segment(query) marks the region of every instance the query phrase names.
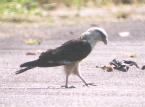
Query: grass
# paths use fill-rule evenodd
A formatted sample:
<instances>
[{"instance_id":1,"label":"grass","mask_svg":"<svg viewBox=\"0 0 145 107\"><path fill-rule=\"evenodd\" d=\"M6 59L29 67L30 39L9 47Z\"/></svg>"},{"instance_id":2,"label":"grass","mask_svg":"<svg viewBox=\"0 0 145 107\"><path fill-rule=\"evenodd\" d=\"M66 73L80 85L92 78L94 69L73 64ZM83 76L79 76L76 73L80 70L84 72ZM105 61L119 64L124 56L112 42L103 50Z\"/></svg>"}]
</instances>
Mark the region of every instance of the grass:
<instances>
[{"instance_id":1,"label":"grass","mask_svg":"<svg viewBox=\"0 0 145 107\"><path fill-rule=\"evenodd\" d=\"M0 13L4 15L8 15L21 14L29 14L34 13L35 15L35 11L39 8L38 7L36 2L32 2L32 0L28 1L29 0L23 1L25 0L17 0L14 2L14 0L13 1L11 0L9 1L11 2L0 2Z\"/></svg>"},{"instance_id":2,"label":"grass","mask_svg":"<svg viewBox=\"0 0 145 107\"><path fill-rule=\"evenodd\" d=\"M116 18L121 19L125 19L129 18L131 14L128 12L123 11L119 11L116 15Z\"/></svg>"},{"instance_id":3,"label":"grass","mask_svg":"<svg viewBox=\"0 0 145 107\"><path fill-rule=\"evenodd\" d=\"M0 3L0 13L3 14L34 14L39 15L41 12L38 11L40 7L47 6L45 7L49 10L57 8L61 5L59 4L63 4L63 6L65 6L69 8L73 7L78 9L79 10L84 7L96 6L97 7L107 6L116 5L123 4L120 2L114 2L117 0L91 0L91 2L88 0L1 0ZM145 0L138 0L138 2L136 2L136 4L141 3L145 3ZM126 1L124 0L118 0L121 1ZM134 1L136 0L131 0ZM127 1L129 0L125 0ZM44 2L45 1L47 2Z\"/></svg>"},{"instance_id":4,"label":"grass","mask_svg":"<svg viewBox=\"0 0 145 107\"><path fill-rule=\"evenodd\" d=\"M58 19L58 18L54 18L53 16L49 15L50 10L51 12L55 10L55 9L59 9L59 6L61 9L61 3L66 9L73 9L78 12L76 12L75 17L80 18L79 13L84 7L87 8L106 8L111 9L112 7L121 8L117 12L113 14L115 18L120 19L126 19L130 17L132 13L128 12L123 8L128 6L126 4L125 6L122 4L115 4L113 1L115 0L91 0L91 2L88 0L50 0L46 3L43 4L43 2L41 5L45 5L46 8L41 8L41 7L39 3L35 1L45 1L43 0L1 0L0 3L0 21L3 22L7 22L20 23L24 22L31 23L36 22L40 20L42 21L44 19L51 25L56 22L54 21ZM63 20L61 19L65 20L71 18L69 19L73 19L66 15L64 16L59 16L60 19ZM133 4L132 6L136 5L137 6L144 5L139 2L137 4ZM99 18L97 19L108 19L101 16L101 18L100 18L99 15L95 17ZM45 16L44 12L45 10L46 14ZM145 1L145 0L142 0L142 2ZM74 20L74 15L73 18ZM111 12L110 14L112 14Z\"/></svg>"}]
</instances>

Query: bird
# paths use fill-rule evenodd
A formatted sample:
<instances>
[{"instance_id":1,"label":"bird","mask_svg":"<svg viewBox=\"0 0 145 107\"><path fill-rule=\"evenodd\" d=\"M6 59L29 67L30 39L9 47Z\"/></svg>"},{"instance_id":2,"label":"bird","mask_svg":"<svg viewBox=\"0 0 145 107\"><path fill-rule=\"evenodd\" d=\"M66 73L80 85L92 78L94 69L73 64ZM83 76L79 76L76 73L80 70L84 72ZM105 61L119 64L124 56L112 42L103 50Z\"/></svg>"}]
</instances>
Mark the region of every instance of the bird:
<instances>
[{"instance_id":1,"label":"bird","mask_svg":"<svg viewBox=\"0 0 145 107\"><path fill-rule=\"evenodd\" d=\"M136 62L134 61L127 60L123 60L123 64L124 63L129 66L135 66L136 68L140 68Z\"/></svg>"},{"instance_id":2,"label":"bird","mask_svg":"<svg viewBox=\"0 0 145 107\"><path fill-rule=\"evenodd\" d=\"M111 66L112 64L114 69L124 72L127 72L128 71L130 66L134 66L139 69L140 68L136 62L135 61L127 60L122 60L122 61L117 59L113 59L110 63Z\"/></svg>"},{"instance_id":3,"label":"bird","mask_svg":"<svg viewBox=\"0 0 145 107\"><path fill-rule=\"evenodd\" d=\"M87 86L91 85L84 80L80 74L79 69L79 65L81 61L89 55L94 48L97 42L103 42L106 46L108 42L108 35L106 31L101 27L90 27L77 38L70 40L57 47L53 49L49 49L46 51L41 53L38 59L32 61L26 62L20 65L20 67L21 69L15 72L17 73L14 74L19 74L31 69L38 67L49 67L64 66L64 71L66 76L65 80L65 84L63 87L67 88L71 88L75 86L68 86L68 79L71 74L73 74L79 77L83 83Z\"/></svg>"}]
</instances>

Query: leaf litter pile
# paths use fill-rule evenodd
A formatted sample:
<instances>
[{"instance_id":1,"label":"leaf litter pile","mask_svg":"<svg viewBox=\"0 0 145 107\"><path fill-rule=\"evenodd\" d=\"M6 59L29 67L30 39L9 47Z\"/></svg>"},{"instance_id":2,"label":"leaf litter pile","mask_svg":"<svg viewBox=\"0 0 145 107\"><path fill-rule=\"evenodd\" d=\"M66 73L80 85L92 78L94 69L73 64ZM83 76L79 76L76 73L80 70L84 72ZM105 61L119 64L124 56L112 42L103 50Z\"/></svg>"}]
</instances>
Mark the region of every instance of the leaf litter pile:
<instances>
[{"instance_id":1,"label":"leaf litter pile","mask_svg":"<svg viewBox=\"0 0 145 107\"><path fill-rule=\"evenodd\" d=\"M122 60L114 59L110 62L109 63L109 64L102 66L96 66L96 68L99 68L106 72L113 72L115 70L123 72L127 72L129 69L129 68L134 66L138 69L145 70L145 65L144 65L140 68L136 62L135 61L127 60ZM129 37L130 36L130 32L126 31L124 32L119 32L118 35L119 36L123 38ZM138 56L134 53L131 53L127 55L131 58L134 58Z\"/></svg>"},{"instance_id":2,"label":"leaf litter pile","mask_svg":"<svg viewBox=\"0 0 145 107\"><path fill-rule=\"evenodd\" d=\"M96 66L96 68L100 68L104 71L109 72L113 72L114 70L123 71L121 72L126 72L130 69L129 68L134 66L138 69L140 69L140 68L136 62L135 61L127 60L122 60L114 59L110 62L109 63L108 65L100 66Z\"/></svg>"}]
</instances>

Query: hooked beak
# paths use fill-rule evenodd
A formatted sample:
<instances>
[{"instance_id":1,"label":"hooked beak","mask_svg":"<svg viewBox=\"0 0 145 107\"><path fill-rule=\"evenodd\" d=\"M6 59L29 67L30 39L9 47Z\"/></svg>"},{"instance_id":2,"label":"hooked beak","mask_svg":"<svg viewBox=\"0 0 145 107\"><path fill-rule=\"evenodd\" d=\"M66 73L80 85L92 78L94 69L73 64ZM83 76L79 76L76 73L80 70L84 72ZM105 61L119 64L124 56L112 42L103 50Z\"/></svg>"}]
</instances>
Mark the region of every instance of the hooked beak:
<instances>
[{"instance_id":1,"label":"hooked beak","mask_svg":"<svg viewBox=\"0 0 145 107\"><path fill-rule=\"evenodd\" d=\"M108 42L108 41L106 38L104 41L103 39L103 42L106 46Z\"/></svg>"}]
</instances>

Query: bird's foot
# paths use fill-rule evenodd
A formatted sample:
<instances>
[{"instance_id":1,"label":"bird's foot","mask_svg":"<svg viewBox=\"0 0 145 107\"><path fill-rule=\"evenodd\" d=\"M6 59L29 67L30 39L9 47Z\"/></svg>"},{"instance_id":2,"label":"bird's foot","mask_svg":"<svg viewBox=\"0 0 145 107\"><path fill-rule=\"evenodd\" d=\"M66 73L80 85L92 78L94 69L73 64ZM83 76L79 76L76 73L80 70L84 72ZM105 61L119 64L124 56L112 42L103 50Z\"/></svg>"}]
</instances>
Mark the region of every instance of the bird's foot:
<instances>
[{"instance_id":1,"label":"bird's foot","mask_svg":"<svg viewBox=\"0 0 145 107\"><path fill-rule=\"evenodd\" d=\"M74 86L69 86L68 86L65 85L60 87L64 88L77 88Z\"/></svg>"},{"instance_id":2,"label":"bird's foot","mask_svg":"<svg viewBox=\"0 0 145 107\"><path fill-rule=\"evenodd\" d=\"M93 83L87 83L83 86L88 86L86 87L91 86L97 86Z\"/></svg>"}]
</instances>

